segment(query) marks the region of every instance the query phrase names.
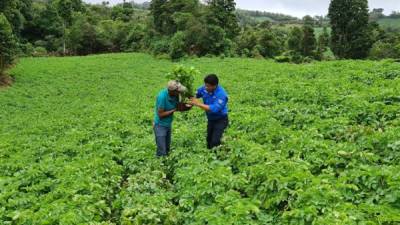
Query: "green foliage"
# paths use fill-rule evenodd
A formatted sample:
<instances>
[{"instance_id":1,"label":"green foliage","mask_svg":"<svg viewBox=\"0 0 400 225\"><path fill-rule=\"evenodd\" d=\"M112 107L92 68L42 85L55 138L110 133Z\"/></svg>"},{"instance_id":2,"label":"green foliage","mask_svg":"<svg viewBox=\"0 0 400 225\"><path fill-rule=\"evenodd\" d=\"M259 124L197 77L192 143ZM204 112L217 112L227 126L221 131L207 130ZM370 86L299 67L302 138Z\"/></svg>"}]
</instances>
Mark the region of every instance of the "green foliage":
<instances>
[{"instance_id":1,"label":"green foliage","mask_svg":"<svg viewBox=\"0 0 400 225\"><path fill-rule=\"evenodd\" d=\"M63 32L63 28L62 19L59 15L57 11L57 9L54 5L49 3L45 5L45 10L41 11L40 11L39 15L35 16L35 20L32 25L37 26L38 32L39 33L44 36L50 35L54 35L58 37L61 37Z\"/></svg>"},{"instance_id":2,"label":"green foliage","mask_svg":"<svg viewBox=\"0 0 400 225\"><path fill-rule=\"evenodd\" d=\"M67 41L69 49L74 53L80 55L85 55L94 53L96 48L101 48L98 46L96 28L89 22L87 17L82 14L78 13L74 17L74 21L71 27L68 32L67 37Z\"/></svg>"},{"instance_id":3,"label":"green foliage","mask_svg":"<svg viewBox=\"0 0 400 225\"><path fill-rule=\"evenodd\" d=\"M187 88L186 92L181 95L182 99L182 101L184 101L188 100L188 98L195 96L194 81L197 77L199 77L200 72L193 67L188 68L184 66L180 65L175 67L171 73L167 74L167 79L179 81L181 84Z\"/></svg>"},{"instance_id":4,"label":"green foliage","mask_svg":"<svg viewBox=\"0 0 400 225\"><path fill-rule=\"evenodd\" d=\"M31 0L2 0L0 3L0 13L4 15L7 19L11 25L12 29L14 33L19 34L22 29L24 28L24 24L27 19L30 19L28 14L31 6L32 2Z\"/></svg>"},{"instance_id":5,"label":"green foliage","mask_svg":"<svg viewBox=\"0 0 400 225\"><path fill-rule=\"evenodd\" d=\"M264 29L260 31L260 33L258 43L260 47L259 51L262 56L268 58L272 58L278 54L281 48L280 42L278 40L275 33L271 30Z\"/></svg>"},{"instance_id":6,"label":"green foliage","mask_svg":"<svg viewBox=\"0 0 400 225\"><path fill-rule=\"evenodd\" d=\"M284 44L286 34L278 30L273 29L266 24L264 26L260 26L257 28L246 28L239 36L236 41L236 53L241 56L246 57L257 57L272 58L278 55L283 51L285 47L285 42Z\"/></svg>"},{"instance_id":7,"label":"green foliage","mask_svg":"<svg viewBox=\"0 0 400 225\"><path fill-rule=\"evenodd\" d=\"M2 75L3 71L9 66L12 64L15 58L16 54L16 45L15 40L11 26L6 17L1 13L0 14L0 75Z\"/></svg>"},{"instance_id":8,"label":"green foliage","mask_svg":"<svg viewBox=\"0 0 400 225\"><path fill-rule=\"evenodd\" d=\"M130 4L125 4L123 5L118 5L112 8L111 14L111 18L114 20L119 20L125 22L130 22L135 12L135 11L132 5Z\"/></svg>"},{"instance_id":9,"label":"green foliage","mask_svg":"<svg viewBox=\"0 0 400 225\"><path fill-rule=\"evenodd\" d=\"M81 11L83 6L81 0L56 0L55 2L58 12L59 16L60 15L64 22L64 26L66 27L70 25L73 21L73 13L79 11Z\"/></svg>"},{"instance_id":10,"label":"green foliage","mask_svg":"<svg viewBox=\"0 0 400 225\"><path fill-rule=\"evenodd\" d=\"M227 46L225 45L226 35L225 31L221 27L213 25L206 25L205 30L205 32L201 35L199 39L201 48L202 50L200 55L204 55L208 54L219 55L224 52Z\"/></svg>"},{"instance_id":11,"label":"green foliage","mask_svg":"<svg viewBox=\"0 0 400 225\"><path fill-rule=\"evenodd\" d=\"M302 49L302 55L305 56L311 57L314 56L314 52L316 47L316 41L313 28L309 26L304 26L303 29Z\"/></svg>"},{"instance_id":12,"label":"green foliage","mask_svg":"<svg viewBox=\"0 0 400 225\"><path fill-rule=\"evenodd\" d=\"M183 20L185 16L196 15L199 8L199 0L173 0L169 1L161 0L156 0L151 2L150 9L150 13L151 13L155 30L161 34L166 35L171 35L175 33L182 24Z\"/></svg>"},{"instance_id":13,"label":"green foliage","mask_svg":"<svg viewBox=\"0 0 400 225\"><path fill-rule=\"evenodd\" d=\"M118 52L126 50L130 50L137 51L142 48L143 31L140 31L141 27L137 26L131 26L118 20L117 21L109 20L103 20L95 27L96 31L96 37L98 44L102 49L98 50L93 50L95 51L114 52Z\"/></svg>"},{"instance_id":14,"label":"green foliage","mask_svg":"<svg viewBox=\"0 0 400 225\"><path fill-rule=\"evenodd\" d=\"M153 19L154 26L157 31L161 33L164 32L164 23L166 22L164 17L165 9L164 11L165 4L168 2L165 0L152 0L151 3L150 8Z\"/></svg>"},{"instance_id":15,"label":"green foliage","mask_svg":"<svg viewBox=\"0 0 400 225\"><path fill-rule=\"evenodd\" d=\"M169 56L170 54L171 59L175 60L178 59L182 58L185 54L186 50L186 46L185 33L184 33L180 31L176 33L175 33L171 40L170 47Z\"/></svg>"},{"instance_id":16,"label":"green foliage","mask_svg":"<svg viewBox=\"0 0 400 225\"><path fill-rule=\"evenodd\" d=\"M30 43L26 43L28 44L22 44L18 47L21 49L21 56L32 56L34 51L34 46Z\"/></svg>"},{"instance_id":17,"label":"green foliage","mask_svg":"<svg viewBox=\"0 0 400 225\"><path fill-rule=\"evenodd\" d=\"M371 32L368 26L369 17L368 8L368 0L352 0L348 1L336 0L332 0L329 9L329 17L331 22L332 32L332 50L338 58L362 59L367 57L372 44L370 33Z\"/></svg>"},{"instance_id":18,"label":"green foliage","mask_svg":"<svg viewBox=\"0 0 400 225\"><path fill-rule=\"evenodd\" d=\"M324 27L323 30L322 34L318 36L317 46L317 50L318 54L322 54L327 51L330 45L330 35L329 35L327 27Z\"/></svg>"},{"instance_id":19,"label":"green foliage","mask_svg":"<svg viewBox=\"0 0 400 225\"><path fill-rule=\"evenodd\" d=\"M298 23L300 22L298 18L292 16L279 13L275 13L258 11L245 10L241 9L237 9L236 12L238 18L240 23L242 26L251 25L256 25L267 21L273 23Z\"/></svg>"},{"instance_id":20,"label":"green foliage","mask_svg":"<svg viewBox=\"0 0 400 225\"><path fill-rule=\"evenodd\" d=\"M222 28L226 34L228 38L233 38L237 36L239 29L237 18L235 14L235 10L236 4L234 0L208 0L207 3L207 9L208 11L206 15L207 19L207 24L214 25Z\"/></svg>"},{"instance_id":21,"label":"green foliage","mask_svg":"<svg viewBox=\"0 0 400 225\"><path fill-rule=\"evenodd\" d=\"M302 30L298 27L293 27L289 35L288 42L288 49L297 52L302 52L302 46L303 34Z\"/></svg>"},{"instance_id":22,"label":"green foliage","mask_svg":"<svg viewBox=\"0 0 400 225\"><path fill-rule=\"evenodd\" d=\"M400 64L392 61L351 61L315 62L307 65L279 64L272 61L237 58L197 58L184 60L186 71L191 65L200 70L217 73L230 96L229 108L231 124L224 137L222 146L211 151L205 148L205 117L200 110L175 115L171 156L161 159L155 157L154 133L151 125L156 94L165 86L165 79L159 76L173 70L175 63L165 60L157 60L151 55L132 53L60 58L21 58L19 64L9 72L18 82L11 88L0 91L1 113L0 130L7 130L0 135L0 221L5 224L251 224L397 224L400 216L400 167L400 128L398 87L400 83ZM194 75L193 87L203 85L202 77Z\"/></svg>"},{"instance_id":23,"label":"green foliage","mask_svg":"<svg viewBox=\"0 0 400 225\"><path fill-rule=\"evenodd\" d=\"M313 60L310 58L302 56L300 52L294 51L286 51L281 55L274 58L276 62L280 62L282 63L289 62L297 64L306 63L310 62Z\"/></svg>"},{"instance_id":24,"label":"green foliage","mask_svg":"<svg viewBox=\"0 0 400 225\"><path fill-rule=\"evenodd\" d=\"M251 29L248 29L243 32L242 33L238 38L238 54L243 56L245 57L249 57L251 56L250 53L257 44L257 36L255 32Z\"/></svg>"},{"instance_id":25,"label":"green foliage","mask_svg":"<svg viewBox=\"0 0 400 225\"><path fill-rule=\"evenodd\" d=\"M400 43L397 45L393 46L393 45L394 44L383 41L377 41L373 46L370 52L369 57L372 59L376 59L395 58L400 58Z\"/></svg>"},{"instance_id":26,"label":"green foliage","mask_svg":"<svg viewBox=\"0 0 400 225\"><path fill-rule=\"evenodd\" d=\"M333 14L342 12L340 6L352 12L341 18L345 21L337 26L348 32L340 37L348 38L341 44L336 41L328 44L338 46L338 48L326 48L327 38L323 32L323 27L327 26L329 22L328 18L323 16L308 17L304 18L301 39L296 30L289 36L290 30L301 25L302 21L297 18L285 15L265 12L242 10L236 9L235 1L212 0L201 3L197 0L155 0L148 3L138 4L126 1L116 5L110 5L107 1L100 4L86 4L79 0L53 0L49 1L17 0L3 0L0 4L0 11L4 14L11 25L19 47L17 51L21 54L30 55L25 47L29 43L35 47L43 47L50 55L83 55L110 52L151 52L157 55L167 56L175 60L185 56L233 56L240 55L246 57L272 58L289 51L297 51L304 57L314 58L319 60L333 59L332 50L338 56L339 47L343 53L352 56L337 58L365 58L369 53L369 49L376 41L397 44L395 40L387 38L388 35L393 35L397 29L395 25L396 13L391 16L384 16L380 8L371 13L372 23L368 24L368 12L365 13L365 0L356 0L343 3L331 3L339 8ZM317 41L313 38L313 32L317 39L323 38ZM83 30L82 34L78 33L79 28ZM172 46L171 40L175 41ZM333 35L332 39L338 36Z\"/></svg>"},{"instance_id":27,"label":"green foliage","mask_svg":"<svg viewBox=\"0 0 400 225\"><path fill-rule=\"evenodd\" d=\"M121 44L121 48L125 51L136 51L145 50L146 27L142 25L133 25L132 27L130 26L126 26L126 28L122 30L120 30L119 28L117 37ZM128 36L126 36L127 31L128 32L129 32ZM125 25L120 25L123 26Z\"/></svg>"},{"instance_id":28,"label":"green foliage","mask_svg":"<svg viewBox=\"0 0 400 225\"><path fill-rule=\"evenodd\" d=\"M42 47L37 47L33 49L32 56L39 57L47 56L48 52L47 52L46 48Z\"/></svg>"},{"instance_id":29,"label":"green foliage","mask_svg":"<svg viewBox=\"0 0 400 225\"><path fill-rule=\"evenodd\" d=\"M23 55L33 55L25 48L29 43L35 47L43 47L50 55L82 55L112 52L150 52L158 56L167 57L176 60L186 56L211 56L230 57L239 55L245 57L272 58L291 51L298 52L303 58L323 60L334 59L332 51L338 55L339 50L350 56L337 58L363 58L369 54L369 48L378 41L397 44L396 40L388 37L396 34L396 27L391 24L396 18L383 15L379 8L375 13L380 17L368 24L368 12L365 13L365 0L355 0L343 3L331 3L340 9L333 12L341 13L341 7L351 10L345 17L337 27L347 32L340 37L346 37L343 43L331 42L322 27L327 27L328 35L332 29L328 26L329 20L326 16L305 17L302 21L297 18L280 14L236 9L236 3L232 0L213 0L202 2L198 0L157 0L141 4L126 1L112 6L106 1L100 4L87 4L79 0L53 0L49 1L17 0L3 0L0 4L0 11L4 14L11 25L20 49L16 51ZM390 26L378 26L385 21L390 22ZM333 44L339 48L327 48ZM332 35L332 40L339 36Z\"/></svg>"},{"instance_id":30,"label":"green foliage","mask_svg":"<svg viewBox=\"0 0 400 225\"><path fill-rule=\"evenodd\" d=\"M291 59L287 54L282 54L284 55L276 56L274 59L275 61L279 63L288 63L292 60Z\"/></svg>"},{"instance_id":31,"label":"green foliage","mask_svg":"<svg viewBox=\"0 0 400 225\"><path fill-rule=\"evenodd\" d=\"M381 27L387 30L391 30L398 31L400 30L400 17L398 18L384 18L380 19L377 21Z\"/></svg>"},{"instance_id":32,"label":"green foliage","mask_svg":"<svg viewBox=\"0 0 400 225\"><path fill-rule=\"evenodd\" d=\"M306 57L313 58L317 55L315 54L316 50L317 44L316 36L314 32L314 26L315 22L314 19L309 16L305 16L303 19L303 23L302 27L294 26L291 30L287 39L287 44L289 51L292 56L297 55L301 55L301 57Z\"/></svg>"},{"instance_id":33,"label":"green foliage","mask_svg":"<svg viewBox=\"0 0 400 225\"><path fill-rule=\"evenodd\" d=\"M314 25L314 21L313 20L310 16L306 16L303 20L303 25L302 30L303 32L301 45L302 49L302 55L306 57L312 57L316 54L314 54L316 47L317 42L315 37L313 25Z\"/></svg>"},{"instance_id":34,"label":"green foliage","mask_svg":"<svg viewBox=\"0 0 400 225\"><path fill-rule=\"evenodd\" d=\"M169 54L170 52L170 39L164 38L162 39L158 39L156 40L152 43L150 48L151 48L153 54L157 55L164 54Z\"/></svg>"}]
</instances>

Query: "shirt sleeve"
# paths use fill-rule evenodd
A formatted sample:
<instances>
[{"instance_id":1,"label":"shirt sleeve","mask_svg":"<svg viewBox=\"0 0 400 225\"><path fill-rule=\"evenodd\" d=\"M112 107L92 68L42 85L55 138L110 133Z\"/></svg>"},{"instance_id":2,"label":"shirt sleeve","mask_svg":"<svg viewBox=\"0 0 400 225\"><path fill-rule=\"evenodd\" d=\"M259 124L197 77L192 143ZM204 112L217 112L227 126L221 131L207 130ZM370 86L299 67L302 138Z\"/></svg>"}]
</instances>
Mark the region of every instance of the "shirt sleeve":
<instances>
[{"instance_id":1,"label":"shirt sleeve","mask_svg":"<svg viewBox=\"0 0 400 225\"><path fill-rule=\"evenodd\" d=\"M203 96L203 87L202 87L198 89L197 88L196 97L197 98L202 98Z\"/></svg>"},{"instance_id":2,"label":"shirt sleeve","mask_svg":"<svg viewBox=\"0 0 400 225\"><path fill-rule=\"evenodd\" d=\"M157 109L158 110L162 109L164 110L166 109L165 98L163 95L159 95L158 94L156 103Z\"/></svg>"},{"instance_id":3,"label":"shirt sleeve","mask_svg":"<svg viewBox=\"0 0 400 225\"><path fill-rule=\"evenodd\" d=\"M217 113L221 111L226 105L228 100L227 96L221 96L217 97L217 99L215 103L209 106L211 112L213 113Z\"/></svg>"}]
</instances>

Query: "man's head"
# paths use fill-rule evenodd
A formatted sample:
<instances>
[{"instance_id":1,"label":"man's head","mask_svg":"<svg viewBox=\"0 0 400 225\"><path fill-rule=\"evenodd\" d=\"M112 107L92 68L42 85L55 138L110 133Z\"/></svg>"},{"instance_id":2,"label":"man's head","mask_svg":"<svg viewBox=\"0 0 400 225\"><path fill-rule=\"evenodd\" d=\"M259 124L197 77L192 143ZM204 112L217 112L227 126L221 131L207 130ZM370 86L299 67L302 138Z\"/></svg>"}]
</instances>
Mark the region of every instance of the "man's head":
<instances>
[{"instance_id":1,"label":"man's head","mask_svg":"<svg viewBox=\"0 0 400 225\"><path fill-rule=\"evenodd\" d=\"M184 92L186 91L186 87L182 85L179 81L173 80L172 80L168 82L167 88L170 96L179 96L179 94Z\"/></svg>"},{"instance_id":2,"label":"man's head","mask_svg":"<svg viewBox=\"0 0 400 225\"><path fill-rule=\"evenodd\" d=\"M217 76L218 75L212 74L208 75L204 78L205 87L207 91L207 92L211 92L216 91L214 90L218 87L219 81L219 80Z\"/></svg>"}]
</instances>

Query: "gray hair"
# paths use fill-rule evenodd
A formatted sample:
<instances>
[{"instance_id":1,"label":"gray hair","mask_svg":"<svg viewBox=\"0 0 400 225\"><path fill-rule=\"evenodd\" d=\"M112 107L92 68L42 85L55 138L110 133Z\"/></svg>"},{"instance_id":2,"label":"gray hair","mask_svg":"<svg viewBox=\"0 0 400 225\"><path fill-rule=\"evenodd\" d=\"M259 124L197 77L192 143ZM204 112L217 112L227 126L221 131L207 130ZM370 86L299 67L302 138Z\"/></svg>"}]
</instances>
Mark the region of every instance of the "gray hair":
<instances>
[{"instance_id":1,"label":"gray hair","mask_svg":"<svg viewBox=\"0 0 400 225\"><path fill-rule=\"evenodd\" d=\"M177 91L181 93L186 92L186 90L187 90L185 86L183 86L180 82L175 80L171 80L170 82L169 80L167 87L169 91Z\"/></svg>"}]
</instances>

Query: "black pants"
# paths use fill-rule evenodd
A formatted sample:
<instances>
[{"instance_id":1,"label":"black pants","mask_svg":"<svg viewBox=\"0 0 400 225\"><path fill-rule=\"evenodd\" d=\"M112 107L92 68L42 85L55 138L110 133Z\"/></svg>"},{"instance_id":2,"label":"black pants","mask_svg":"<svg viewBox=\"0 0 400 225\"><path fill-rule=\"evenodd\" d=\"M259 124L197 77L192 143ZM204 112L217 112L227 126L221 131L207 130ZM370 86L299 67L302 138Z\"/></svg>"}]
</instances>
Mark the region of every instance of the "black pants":
<instances>
[{"instance_id":1,"label":"black pants","mask_svg":"<svg viewBox=\"0 0 400 225\"><path fill-rule=\"evenodd\" d=\"M221 139L225 130L228 126L229 122L228 118L223 118L223 119L208 121L207 132L207 148L210 149L211 149L220 145L221 145Z\"/></svg>"}]
</instances>

